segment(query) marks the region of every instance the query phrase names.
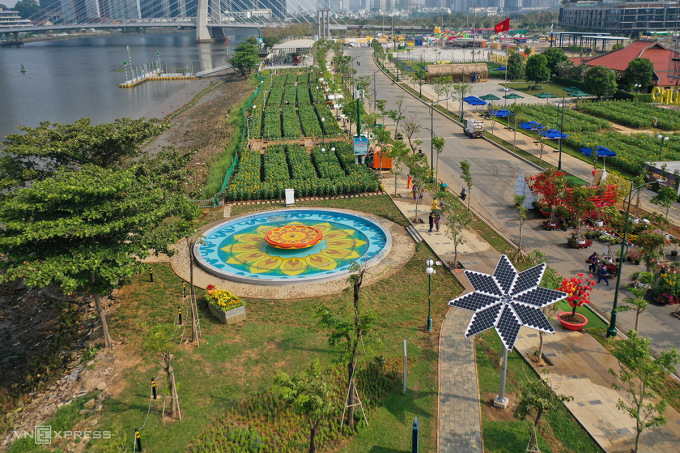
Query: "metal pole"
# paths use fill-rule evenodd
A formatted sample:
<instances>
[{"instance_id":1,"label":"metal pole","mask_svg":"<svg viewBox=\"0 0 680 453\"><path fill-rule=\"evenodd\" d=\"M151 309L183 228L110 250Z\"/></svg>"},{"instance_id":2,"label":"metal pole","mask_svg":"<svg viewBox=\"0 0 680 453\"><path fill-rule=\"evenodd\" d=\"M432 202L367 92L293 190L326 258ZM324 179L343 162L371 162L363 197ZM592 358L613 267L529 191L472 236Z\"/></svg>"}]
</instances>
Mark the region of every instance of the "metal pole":
<instances>
[{"instance_id":1,"label":"metal pole","mask_svg":"<svg viewBox=\"0 0 680 453\"><path fill-rule=\"evenodd\" d=\"M405 338L403 341L403 348L404 346L403 353L404 351L403 358L403 364L404 368L403 375L403 394L407 393L406 392L407 380L407 346Z\"/></svg>"},{"instance_id":2,"label":"metal pole","mask_svg":"<svg viewBox=\"0 0 680 453\"><path fill-rule=\"evenodd\" d=\"M565 100L565 92L563 91L562 113L560 131L561 137L560 135L559 146L558 172L562 170L562 144L564 132L563 131L564 120Z\"/></svg>"},{"instance_id":3,"label":"metal pole","mask_svg":"<svg viewBox=\"0 0 680 453\"><path fill-rule=\"evenodd\" d=\"M473 7L473 41L472 60L473 64L475 61L475 49L476 51L475 43L475 39L476 19L476 1Z\"/></svg>"},{"instance_id":4,"label":"metal pole","mask_svg":"<svg viewBox=\"0 0 680 453\"><path fill-rule=\"evenodd\" d=\"M610 324L607 330L606 336L609 338L613 337L617 335L616 320L617 322L617 311L619 291L622 269L624 262L623 256L625 251L627 232L629 217L629 213L632 200L632 195L634 191L646 185L646 183L635 188L631 188L629 195L628 206L626 212L625 223L621 247L621 257L617 277L613 306L611 313Z\"/></svg>"},{"instance_id":5,"label":"metal pole","mask_svg":"<svg viewBox=\"0 0 680 453\"><path fill-rule=\"evenodd\" d=\"M506 46L506 52L505 79L505 83L504 87L505 89L504 93L505 93L504 98L505 100L504 107L507 107L507 98L505 98L506 95L507 97L507 80L509 69L509 48L507 44ZM502 45L502 38L498 37L501 42L501 47Z\"/></svg>"},{"instance_id":6,"label":"metal pole","mask_svg":"<svg viewBox=\"0 0 680 453\"><path fill-rule=\"evenodd\" d=\"M431 175L434 175L433 170L434 172L433 165L434 160L433 157L433 140L434 136L433 127L433 118L434 102L432 102L431 105L431 126L430 130L431 134L431 158L430 162L431 166Z\"/></svg>"},{"instance_id":7,"label":"metal pole","mask_svg":"<svg viewBox=\"0 0 680 453\"><path fill-rule=\"evenodd\" d=\"M357 97L357 137L360 137L361 127L360 105L360 99L361 98Z\"/></svg>"},{"instance_id":8,"label":"metal pole","mask_svg":"<svg viewBox=\"0 0 680 453\"><path fill-rule=\"evenodd\" d=\"M505 390L507 367L507 358L508 352L505 346L503 346L502 351L502 357L500 383L499 394L494 402L502 405L506 405L508 400L505 396Z\"/></svg>"},{"instance_id":9,"label":"metal pole","mask_svg":"<svg viewBox=\"0 0 680 453\"><path fill-rule=\"evenodd\" d=\"M429 332L432 330L431 306L431 274L428 274L428 314L426 331Z\"/></svg>"}]
</instances>

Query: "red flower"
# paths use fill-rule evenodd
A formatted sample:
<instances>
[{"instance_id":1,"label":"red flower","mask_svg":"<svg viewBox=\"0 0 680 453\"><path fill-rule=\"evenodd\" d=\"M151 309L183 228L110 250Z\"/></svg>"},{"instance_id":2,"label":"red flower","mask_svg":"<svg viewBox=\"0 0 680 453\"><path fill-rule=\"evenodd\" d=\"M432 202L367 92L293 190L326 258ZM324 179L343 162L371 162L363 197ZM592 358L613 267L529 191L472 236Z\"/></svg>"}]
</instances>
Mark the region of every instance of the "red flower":
<instances>
[{"instance_id":1,"label":"red flower","mask_svg":"<svg viewBox=\"0 0 680 453\"><path fill-rule=\"evenodd\" d=\"M569 279L564 278L561 285L558 290L568 294L567 299L570 306L574 308L582 306L582 305L591 303L590 298L590 294L595 283L595 280L585 279L583 277L583 273L579 273L577 277L572 277Z\"/></svg>"}]
</instances>

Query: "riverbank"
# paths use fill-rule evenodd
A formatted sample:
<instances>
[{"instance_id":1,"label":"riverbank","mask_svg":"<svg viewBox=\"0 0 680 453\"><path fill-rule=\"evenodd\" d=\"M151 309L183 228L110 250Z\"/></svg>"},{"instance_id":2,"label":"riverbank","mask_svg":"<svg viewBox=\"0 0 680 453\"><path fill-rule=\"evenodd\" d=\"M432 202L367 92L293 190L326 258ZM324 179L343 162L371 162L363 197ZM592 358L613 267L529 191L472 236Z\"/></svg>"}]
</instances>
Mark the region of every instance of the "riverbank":
<instances>
[{"instance_id":1,"label":"riverbank","mask_svg":"<svg viewBox=\"0 0 680 453\"><path fill-rule=\"evenodd\" d=\"M234 107L239 105L252 94L254 87L244 78L231 75L197 81L197 83L203 82L203 90L213 84L225 81L222 85L206 93L190 108L178 114L170 120L172 127L161 134L143 148L151 153L157 153L165 146L174 145L180 152L197 151L189 165L194 171L194 183L191 189L199 198L198 191L202 190L207 180L211 165L232 141L237 139L238 129L232 120L232 115L240 115L240 111L233 111ZM165 108L159 109L157 118L162 118L190 102L198 91L193 91L190 98L188 90L164 102L174 108L165 112Z\"/></svg>"}]
</instances>

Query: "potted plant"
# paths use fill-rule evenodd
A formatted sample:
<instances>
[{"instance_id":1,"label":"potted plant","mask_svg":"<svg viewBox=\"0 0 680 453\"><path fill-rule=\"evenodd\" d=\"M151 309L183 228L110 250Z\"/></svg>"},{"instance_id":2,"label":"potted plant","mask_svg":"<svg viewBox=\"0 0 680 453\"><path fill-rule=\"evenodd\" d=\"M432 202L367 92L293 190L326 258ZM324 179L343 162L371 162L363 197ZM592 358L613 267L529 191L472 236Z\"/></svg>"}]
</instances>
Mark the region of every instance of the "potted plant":
<instances>
[{"instance_id":1,"label":"potted plant","mask_svg":"<svg viewBox=\"0 0 680 453\"><path fill-rule=\"evenodd\" d=\"M588 319L583 315L576 313L576 309L584 304L590 304L590 294L596 281L585 278L583 273L579 273L577 277L572 277L569 279L564 278L561 285L558 290L568 294L567 301L572 308L572 312L563 312L559 313L558 318L560 322L565 329L574 331L579 330L588 323Z\"/></svg>"},{"instance_id":2,"label":"potted plant","mask_svg":"<svg viewBox=\"0 0 680 453\"><path fill-rule=\"evenodd\" d=\"M246 304L228 290L219 290L213 285L207 285L208 295L207 297L209 309L213 315L217 317L222 323L232 324L246 319Z\"/></svg>"},{"instance_id":3,"label":"potted plant","mask_svg":"<svg viewBox=\"0 0 680 453\"><path fill-rule=\"evenodd\" d=\"M634 262L634 264L639 265L640 261L643 257L643 252L640 248L636 248L631 250L628 254L628 258L629 258L631 262Z\"/></svg>"}]
</instances>

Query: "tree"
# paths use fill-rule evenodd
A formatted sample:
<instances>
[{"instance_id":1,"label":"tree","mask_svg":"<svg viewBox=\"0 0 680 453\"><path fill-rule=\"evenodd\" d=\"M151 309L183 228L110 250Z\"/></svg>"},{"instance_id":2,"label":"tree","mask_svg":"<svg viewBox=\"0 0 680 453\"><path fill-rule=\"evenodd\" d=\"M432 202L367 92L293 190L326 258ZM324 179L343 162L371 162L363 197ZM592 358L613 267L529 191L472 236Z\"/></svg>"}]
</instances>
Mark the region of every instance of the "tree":
<instances>
[{"instance_id":1,"label":"tree","mask_svg":"<svg viewBox=\"0 0 680 453\"><path fill-rule=\"evenodd\" d=\"M584 85L587 92L597 96L598 100L602 97L605 96L613 95L618 88L616 80L616 73L611 69L604 66L593 66L585 74Z\"/></svg>"},{"instance_id":2,"label":"tree","mask_svg":"<svg viewBox=\"0 0 680 453\"><path fill-rule=\"evenodd\" d=\"M507 69L508 73L507 75L509 79L514 80L518 79L523 77L525 72L525 65L526 59L522 54L518 52L514 52L509 56Z\"/></svg>"},{"instance_id":3,"label":"tree","mask_svg":"<svg viewBox=\"0 0 680 453\"><path fill-rule=\"evenodd\" d=\"M547 265L540 283L539 286L549 289L557 290L560 286L563 280L561 274L557 272L555 268ZM552 316L556 314L560 309L558 304L552 304L543 308L542 310L548 320L552 321ZM539 330L539 348L536 354L539 364L541 361L543 356L542 352L544 343L544 333ZM535 262L546 262L545 255L537 249L531 254L535 256L530 258ZM536 260L536 252L541 253L542 257Z\"/></svg>"},{"instance_id":4,"label":"tree","mask_svg":"<svg viewBox=\"0 0 680 453\"><path fill-rule=\"evenodd\" d=\"M562 49L557 47L553 47L547 49L541 54L546 58L548 67L551 74L557 73L558 67L560 64L566 61L569 61L566 55Z\"/></svg>"},{"instance_id":5,"label":"tree","mask_svg":"<svg viewBox=\"0 0 680 453\"><path fill-rule=\"evenodd\" d=\"M677 195L675 189L669 186L667 186L659 190L657 194L649 200L651 203L665 209L665 217L667 223L669 211L672 206L673 202L677 200Z\"/></svg>"},{"instance_id":6,"label":"tree","mask_svg":"<svg viewBox=\"0 0 680 453\"><path fill-rule=\"evenodd\" d=\"M582 221L587 213L596 207L591 199L592 195L592 190L585 187L577 187L572 190L567 201L568 208L570 209L574 217L575 223L575 227L577 230L577 238L580 240L584 239L582 228Z\"/></svg>"},{"instance_id":7,"label":"tree","mask_svg":"<svg viewBox=\"0 0 680 453\"><path fill-rule=\"evenodd\" d=\"M538 443L536 431L538 427L543 414L560 406L562 402L573 400L573 397L556 394L545 381L539 379L532 381L528 381L519 396L517 405L513 410L514 417L523 421L528 417L535 413L534 422L529 442L526 451L538 451Z\"/></svg>"},{"instance_id":8,"label":"tree","mask_svg":"<svg viewBox=\"0 0 680 453\"><path fill-rule=\"evenodd\" d=\"M538 54L540 55L533 55L528 58L525 69L526 77L527 81L533 81L537 87L538 82L546 81L550 79L550 72L547 59L544 55Z\"/></svg>"},{"instance_id":9,"label":"tree","mask_svg":"<svg viewBox=\"0 0 680 453\"><path fill-rule=\"evenodd\" d=\"M457 83L449 85L448 90L449 97L459 102L461 111L461 119L463 115L463 100L472 90L471 84L469 84L462 82L464 83Z\"/></svg>"},{"instance_id":10,"label":"tree","mask_svg":"<svg viewBox=\"0 0 680 453\"><path fill-rule=\"evenodd\" d=\"M25 19L30 18L36 14L40 11L40 6L36 0L22 0L17 2L13 9L18 12L21 17Z\"/></svg>"},{"instance_id":11,"label":"tree","mask_svg":"<svg viewBox=\"0 0 680 453\"><path fill-rule=\"evenodd\" d=\"M674 347L667 351L662 351L656 358L652 353L649 339L639 336L636 331L632 330L627 333L628 339L613 342L612 354L618 361L620 368L617 372L610 368L609 373L618 379L619 383L612 383L612 387L617 390L624 390L632 402L630 405L621 399L618 400L617 408L625 412L636 421L636 432L634 452L638 452L640 434L646 429L663 425L667 422L663 414L667 404L664 399L660 399L652 389L662 385L663 378L669 373L675 372L675 366L680 359Z\"/></svg>"},{"instance_id":12,"label":"tree","mask_svg":"<svg viewBox=\"0 0 680 453\"><path fill-rule=\"evenodd\" d=\"M252 69L257 68L260 63L257 42L254 38L248 38L236 47L234 56L230 60L230 65L240 72L243 77L250 74Z\"/></svg>"},{"instance_id":13,"label":"tree","mask_svg":"<svg viewBox=\"0 0 680 453\"><path fill-rule=\"evenodd\" d=\"M629 90L634 90L634 85L637 84L641 85L640 91L645 93L649 86L653 85L654 66L650 59L644 58L635 58L629 62L625 71L624 72L624 78Z\"/></svg>"},{"instance_id":14,"label":"tree","mask_svg":"<svg viewBox=\"0 0 680 453\"><path fill-rule=\"evenodd\" d=\"M164 174L143 174L153 165L147 162L126 170L105 169L89 165L76 172L62 171L43 181L37 181L27 188L17 190L10 195L0 210L0 220L5 228L0 231L0 253L5 258L1 265L5 272L0 278L1 282L22 279L28 287L40 288L56 283L66 294L85 289L93 297L100 318L106 347L111 347L112 343L100 297L143 269L141 260L149 256L152 249L157 253L172 253L168 246L194 230L193 219L198 217L198 209L182 194L166 185Z\"/></svg>"},{"instance_id":15,"label":"tree","mask_svg":"<svg viewBox=\"0 0 680 453\"><path fill-rule=\"evenodd\" d=\"M91 120L83 117L72 124L64 124L43 122L36 128L19 126L23 134L9 134L3 144L5 148L0 159L0 191L10 191L24 187L30 182L40 181L52 177L58 172L64 170L77 170L88 164L106 168L119 168L128 160L138 158L144 154L140 147L143 142L167 129L169 125L161 123L157 119L147 120L143 119L133 120L126 118L116 120L112 123L91 126Z\"/></svg>"},{"instance_id":16,"label":"tree","mask_svg":"<svg viewBox=\"0 0 680 453\"><path fill-rule=\"evenodd\" d=\"M320 368L318 358L308 365L301 374L291 377L282 372L278 372L275 378L273 391L281 396L284 402L293 409L293 411L307 418L310 426L309 453L316 453L316 436L321 425L333 412L332 390Z\"/></svg>"},{"instance_id":17,"label":"tree","mask_svg":"<svg viewBox=\"0 0 680 453\"><path fill-rule=\"evenodd\" d=\"M275 45L280 42L279 38L275 36L264 36L263 39L263 44L265 48L271 48Z\"/></svg>"},{"instance_id":18,"label":"tree","mask_svg":"<svg viewBox=\"0 0 680 453\"><path fill-rule=\"evenodd\" d=\"M634 330L638 332L638 326L639 316L641 312L645 311L648 306L648 302L645 298L647 292L655 282L655 277L653 273L649 272L640 272L637 278L637 280L641 286L630 288L630 292L636 297L628 297L623 300L624 306L619 307L618 310L621 311L636 310L636 317Z\"/></svg>"},{"instance_id":19,"label":"tree","mask_svg":"<svg viewBox=\"0 0 680 453\"><path fill-rule=\"evenodd\" d=\"M170 417L173 418L177 415L181 421L181 413L179 407L177 388L175 380L174 371L172 364L173 354L167 350L162 354L161 367L166 373L168 381L168 388L171 400L170 405Z\"/></svg>"},{"instance_id":20,"label":"tree","mask_svg":"<svg viewBox=\"0 0 680 453\"><path fill-rule=\"evenodd\" d=\"M433 136L435 137L432 137L432 145L434 149L437 154L437 158L435 168L435 173L434 177L435 181L437 179L438 163L439 157L442 152L443 152L445 145L445 139L442 137Z\"/></svg>"},{"instance_id":21,"label":"tree","mask_svg":"<svg viewBox=\"0 0 680 453\"><path fill-rule=\"evenodd\" d=\"M399 123L405 119L405 115L406 107L404 107L404 96L399 97L396 101L397 110L388 110L387 115L391 120L395 121L395 139L398 132Z\"/></svg>"},{"instance_id":22,"label":"tree","mask_svg":"<svg viewBox=\"0 0 680 453\"><path fill-rule=\"evenodd\" d=\"M395 140L387 152L387 156L393 160L393 165L391 171L395 177L395 197L397 194L397 185L398 177L403 169L403 163L406 158L408 154L408 150L407 146L403 141L399 140Z\"/></svg>"},{"instance_id":23,"label":"tree","mask_svg":"<svg viewBox=\"0 0 680 453\"><path fill-rule=\"evenodd\" d=\"M458 256L457 247L467 242L463 233L469 227L472 220L472 215L466 210L459 211L456 202L450 192L439 193L438 197L442 199L442 204L443 212L446 216L447 222L445 225L446 229L446 235L451 241L454 246L454 258L453 262L454 270L458 268L457 254Z\"/></svg>"},{"instance_id":24,"label":"tree","mask_svg":"<svg viewBox=\"0 0 680 453\"><path fill-rule=\"evenodd\" d=\"M370 343L375 337L374 327L376 322L376 315L370 312L362 313L360 309L360 293L366 269L355 263L349 268L352 273L347 280L350 286L346 289L353 291L353 299L354 315L352 319L346 319L326 306L320 307L316 312L320 325L328 330L328 341L330 346L334 346L340 343L345 342L345 350L337 360L346 363L348 374L348 423L350 427L354 426L354 377L356 366L358 346L360 342Z\"/></svg>"},{"instance_id":25,"label":"tree","mask_svg":"<svg viewBox=\"0 0 680 453\"><path fill-rule=\"evenodd\" d=\"M462 174L461 178L467 186L467 194L468 204L467 208L470 212L471 195L471 191L473 184L473 180L470 171L470 164L465 160L460 162L460 166Z\"/></svg>"},{"instance_id":26,"label":"tree","mask_svg":"<svg viewBox=\"0 0 680 453\"><path fill-rule=\"evenodd\" d=\"M426 190L430 190L431 188L432 175L425 154L415 153L408 158L409 172L412 178L412 184L417 187L416 196L416 205L414 221L418 221L418 209L421 198Z\"/></svg>"},{"instance_id":27,"label":"tree","mask_svg":"<svg viewBox=\"0 0 680 453\"><path fill-rule=\"evenodd\" d=\"M519 229L519 239L515 261L518 262L522 259L522 228L526 218L527 209L525 205L526 195L514 195L514 201L518 211Z\"/></svg>"},{"instance_id":28,"label":"tree","mask_svg":"<svg viewBox=\"0 0 680 453\"><path fill-rule=\"evenodd\" d=\"M612 46L612 51L615 51L623 49L625 47L622 43L618 42Z\"/></svg>"}]
</instances>

